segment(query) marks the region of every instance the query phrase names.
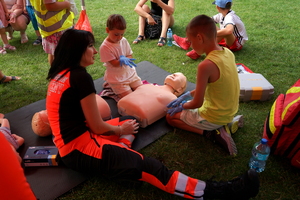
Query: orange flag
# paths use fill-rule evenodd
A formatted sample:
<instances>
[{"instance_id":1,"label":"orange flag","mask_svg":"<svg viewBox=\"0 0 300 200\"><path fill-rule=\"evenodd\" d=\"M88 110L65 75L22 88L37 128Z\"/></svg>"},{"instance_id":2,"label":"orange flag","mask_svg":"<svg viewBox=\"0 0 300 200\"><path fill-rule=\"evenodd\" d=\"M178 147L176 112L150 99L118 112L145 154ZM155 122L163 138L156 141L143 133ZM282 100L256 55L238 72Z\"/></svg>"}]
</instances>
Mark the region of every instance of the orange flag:
<instances>
[{"instance_id":1,"label":"orange flag","mask_svg":"<svg viewBox=\"0 0 300 200\"><path fill-rule=\"evenodd\" d=\"M75 29L88 31L92 33L93 33L92 30L88 17L86 13L86 10L81 10L79 18L75 26Z\"/></svg>"}]
</instances>

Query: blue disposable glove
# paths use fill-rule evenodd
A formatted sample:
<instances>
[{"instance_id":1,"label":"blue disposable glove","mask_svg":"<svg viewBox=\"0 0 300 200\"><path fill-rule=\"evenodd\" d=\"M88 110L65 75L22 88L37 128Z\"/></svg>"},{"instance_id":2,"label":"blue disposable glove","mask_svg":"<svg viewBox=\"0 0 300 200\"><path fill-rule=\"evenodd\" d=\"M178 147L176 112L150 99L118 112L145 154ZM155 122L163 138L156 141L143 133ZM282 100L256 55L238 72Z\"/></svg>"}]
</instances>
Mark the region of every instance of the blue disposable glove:
<instances>
[{"instance_id":1,"label":"blue disposable glove","mask_svg":"<svg viewBox=\"0 0 300 200\"><path fill-rule=\"evenodd\" d=\"M167 113L171 115L169 116L172 116L176 113L181 112L183 109L184 111L183 104L186 103L185 99L181 104L176 107L173 107L168 110Z\"/></svg>"},{"instance_id":2,"label":"blue disposable glove","mask_svg":"<svg viewBox=\"0 0 300 200\"><path fill-rule=\"evenodd\" d=\"M183 94L179 97L171 102L167 105L168 108L175 107L176 107L180 104L185 100L189 100L193 98L192 97L190 91L187 92Z\"/></svg>"},{"instance_id":3,"label":"blue disposable glove","mask_svg":"<svg viewBox=\"0 0 300 200\"><path fill-rule=\"evenodd\" d=\"M119 59L120 65L120 66L125 65L127 65L132 68L132 67L136 67L136 64L132 61L136 59L130 58L125 57L127 56L121 55Z\"/></svg>"}]
</instances>

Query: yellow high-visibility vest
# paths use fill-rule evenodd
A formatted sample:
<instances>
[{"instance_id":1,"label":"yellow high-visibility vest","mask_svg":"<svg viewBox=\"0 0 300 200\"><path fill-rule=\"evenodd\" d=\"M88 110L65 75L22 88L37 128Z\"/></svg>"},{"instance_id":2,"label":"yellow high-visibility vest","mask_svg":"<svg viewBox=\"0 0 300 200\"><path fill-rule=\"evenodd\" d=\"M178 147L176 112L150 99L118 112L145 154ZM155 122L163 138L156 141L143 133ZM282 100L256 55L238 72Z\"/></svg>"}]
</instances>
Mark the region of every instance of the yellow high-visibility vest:
<instances>
[{"instance_id":1,"label":"yellow high-visibility vest","mask_svg":"<svg viewBox=\"0 0 300 200\"><path fill-rule=\"evenodd\" d=\"M44 38L53 34L60 31L65 30L73 26L73 22L74 16L73 12L69 11L67 13L67 10L65 9L58 11L48 11L45 6L43 2L43 0L30 0L31 4L34 8L36 17L38 24L39 29L42 36ZM62 2L65 0L57 0L57 2Z\"/></svg>"}]
</instances>

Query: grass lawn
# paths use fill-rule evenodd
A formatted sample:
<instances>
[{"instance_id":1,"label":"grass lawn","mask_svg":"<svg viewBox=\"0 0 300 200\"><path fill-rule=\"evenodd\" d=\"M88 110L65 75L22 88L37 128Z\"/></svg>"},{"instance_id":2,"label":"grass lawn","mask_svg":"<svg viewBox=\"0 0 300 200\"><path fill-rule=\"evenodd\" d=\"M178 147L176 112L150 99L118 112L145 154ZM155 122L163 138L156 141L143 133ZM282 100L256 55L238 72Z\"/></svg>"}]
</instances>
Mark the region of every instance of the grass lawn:
<instances>
[{"instance_id":1,"label":"grass lawn","mask_svg":"<svg viewBox=\"0 0 300 200\"><path fill-rule=\"evenodd\" d=\"M231 157L218 146L213 144L203 137L186 131L175 129L141 151L144 155L153 157L161 161L171 169L176 169L192 177L206 180L215 175L215 180L226 180L232 178L248 169L248 162L252 145L262 137L263 124L273 102L279 94L283 93L300 78L300 61L299 57L300 49L300 38L298 18L299 14L298 1L294 0L288 1L275 0L271 1L247 0L234 0L233 9L241 18L245 24L249 38L243 50L235 53L237 63L243 63L253 71L261 74L275 87L275 93L270 101L240 103L240 108L238 114L243 114L245 118L245 126L233 136L238 149L237 157ZM27 33L29 38L28 44L20 44L20 35L16 32L10 44L16 46L17 51L0 56L0 69L7 75L17 75L23 78L19 81L0 85L0 113L7 113L39 100L44 99L46 95L47 85L46 77L49 67L47 57L41 46L33 46L32 42L37 38L30 23ZM168 194L146 183L138 189L131 189L120 186L115 183L99 178L93 178L68 192L58 199L64 200L75 199L155 200L166 200L183 199L172 195ZM300 199L300 171L291 167L287 159L271 155L267 163L266 170L260 174L261 185L260 192L255 199L260 200L283 200ZM172 73L180 71L185 74L190 82L195 82L196 67L203 57L195 61L185 55L185 51L175 46L170 47L166 46L160 48L156 46L157 40L147 40L135 45L131 45L136 63L146 60ZM97 49L106 36L105 30L106 20L109 15L115 13L123 15L127 22L127 29L125 36L130 43L135 39L138 33L138 16L133 10L138 0L86 0L86 9L91 22L96 40ZM210 3L213 1L176 0L175 24L172 29L174 34L185 36L185 27L194 16L201 14L211 16L217 13L215 6ZM94 65L88 67L88 71L94 79L103 77L105 69L100 62L98 58ZM78 9L80 10L80 0L76 0Z\"/></svg>"}]
</instances>

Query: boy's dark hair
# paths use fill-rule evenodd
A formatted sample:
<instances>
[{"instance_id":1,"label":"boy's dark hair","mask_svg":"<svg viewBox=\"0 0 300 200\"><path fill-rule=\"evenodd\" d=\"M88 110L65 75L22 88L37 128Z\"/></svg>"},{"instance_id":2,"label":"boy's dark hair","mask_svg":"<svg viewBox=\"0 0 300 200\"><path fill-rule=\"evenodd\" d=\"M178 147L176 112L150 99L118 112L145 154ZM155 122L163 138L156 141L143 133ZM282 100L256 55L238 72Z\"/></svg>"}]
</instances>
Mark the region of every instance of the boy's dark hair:
<instances>
[{"instance_id":1,"label":"boy's dark hair","mask_svg":"<svg viewBox=\"0 0 300 200\"><path fill-rule=\"evenodd\" d=\"M189 23L186 28L186 32L188 32L194 36L195 36L199 33L204 34L207 38L214 39L216 38L217 33L216 26L214 20L210 17L206 15L199 15L195 17L189 22Z\"/></svg>"},{"instance_id":2,"label":"boy's dark hair","mask_svg":"<svg viewBox=\"0 0 300 200\"><path fill-rule=\"evenodd\" d=\"M54 59L49 70L48 74L47 79L53 79L60 72L66 69L72 70L73 69L81 67L80 63L82 56L85 52L89 45L95 43L94 37L92 33L88 31L72 29L68 29L68 30L64 32L59 41L54 53Z\"/></svg>"},{"instance_id":3,"label":"boy's dark hair","mask_svg":"<svg viewBox=\"0 0 300 200\"><path fill-rule=\"evenodd\" d=\"M109 16L107 20L106 27L110 30L116 29L121 30L125 30L126 28L126 22L123 16L122 16L118 14L113 14Z\"/></svg>"},{"instance_id":4,"label":"boy's dark hair","mask_svg":"<svg viewBox=\"0 0 300 200\"><path fill-rule=\"evenodd\" d=\"M228 10L226 9L230 10L232 5L232 2L228 2L228 4L227 2L225 8L221 8L220 6L220 9L224 10Z\"/></svg>"}]
</instances>

